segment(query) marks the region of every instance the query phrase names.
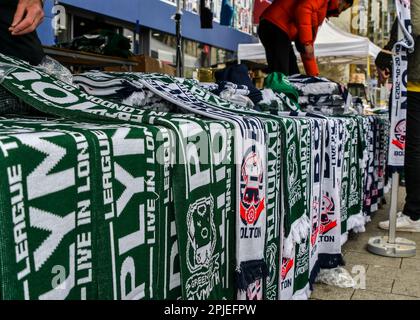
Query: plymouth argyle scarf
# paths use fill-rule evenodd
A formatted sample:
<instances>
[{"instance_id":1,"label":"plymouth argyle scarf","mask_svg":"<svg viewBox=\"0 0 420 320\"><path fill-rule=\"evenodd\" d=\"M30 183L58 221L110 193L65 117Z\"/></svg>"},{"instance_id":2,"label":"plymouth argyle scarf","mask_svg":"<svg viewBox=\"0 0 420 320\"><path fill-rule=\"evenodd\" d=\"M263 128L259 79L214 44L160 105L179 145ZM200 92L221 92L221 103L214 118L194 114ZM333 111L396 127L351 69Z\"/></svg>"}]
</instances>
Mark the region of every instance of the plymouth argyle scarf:
<instances>
[{"instance_id":1,"label":"plymouth argyle scarf","mask_svg":"<svg viewBox=\"0 0 420 320\"><path fill-rule=\"evenodd\" d=\"M173 167L173 176L178 182L174 194L174 203L177 229L184 228L185 232L177 232L181 271L182 296L186 299L219 299L223 297L223 287L231 281L221 273L227 269L226 265L231 260L227 254L233 251L228 249L228 240L233 231L226 232L226 227L233 226L218 216L223 214L223 208L227 213L231 210L227 205L224 209L221 196L226 195L226 201L230 206L233 202L230 191L225 189L221 190L219 195L212 181L217 181L216 172L209 170L209 159L205 163L203 168L198 160L197 148L189 137L199 135L201 129L203 139L208 138L207 125L199 120L186 116L167 115L163 113L146 112L122 105L117 104L81 93L75 88L64 84L24 63L1 55L2 62L13 66L12 71L5 79L2 84L6 89L20 97L29 104L48 113L81 119L89 119L115 121L135 124L142 123L148 123L159 124L172 130L175 134L177 141L189 149L176 150L176 156L181 158ZM209 236L204 239L199 237L200 231L192 225L188 232L184 227L196 223L208 231ZM224 243L226 257L222 257L218 248ZM232 186L226 180L235 178L233 172L230 177L225 175L225 185ZM213 217L217 217L223 223L225 228L217 225ZM203 152L207 155L216 154L208 150ZM136 295L127 297L136 298L140 297ZM213 286L209 287L208 283L212 282ZM208 140L207 147L212 144ZM199 222L201 216L205 217ZM172 284L177 285L175 280ZM216 206L215 201L219 201Z\"/></svg>"},{"instance_id":2,"label":"plymouth argyle scarf","mask_svg":"<svg viewBox=\"0 0 420 320\"><path fill-rule=\"evenodd\" d=\"M341 240L341 244L343 244L343 238L345 238L347 234L348 207L349 188L350 180L350 169L351 147L352 142L350 138L351 137L352 125L351 121L348 121L348 119L342 119L344 128L344 137L342 145L344 150L342 165L341 176L340 204L340 213L341 233L342 237Z\"/></svg>"},{"instance_id":3,"label":"plymouth argyle scarf","mask_svg":"<svg viewBox=\"0 0 420 320\"><path fill-rule=\"evenodd\" d=\"M29 266L35 261L35 267L28 274L22 273L23 260L17 261L1 258L6 278L15 279L17 274L23 274L15 283L5 283L2 289L5 299L151 299L163 296L163 286L158 285L161 272L158 261L165 259L164 252L158 250L169 245L162 242L159 217L155 213L169 211L169 181L164 185L165 166L169 169L169 163L156 160L156 146L149 141L160 134L167 135L167 129L157 127L121 126L84 124L60 121L60 123L23 120L6 120L1 123L1 144L12 143L15 147L3 153L5 169L20 168L22 190L27 190L27 197L21 198L19 203L1 204L18 207L29 205L29 217L22 216L18 223L26 227L24 241L10 246L27 244ZM6 234L14 228L3 228L2 233L3 239L10 239ZM20 153L38 155L28 161ZM9 177L6 185L16 185L17 181ZM2 216L2 221L6 224L14 222ZM170 144L167 144L162 154L168 153ZM14 211L12 210L2 208L2 212ZM50 233L39 233L41 229Z\"/></svg>"},{"instance_id":4,"label":"plymouth argyle scarf","mask_svg":"<svg viewBox=\"0 0 420 320\"><path fill-rule=\"evenodd\" d=\"M311 139L310 135L311 131L311 124L309 119L301 118L297 120L300 145L300 162L302 186L304 206L304 214L310 222L310 201L312 198L312 188L313 184L311 178L311 173L312 169L311 160L312 155L311 148ZM295 264L294 287L293 299L300 300L307 300L310 294L309 289L310 265L310 225L307 226L306 237L300 242L295 245Z\"/></svg>"},{"instance_id":5,"label":"plymouth argyle scarf","mask_svg":"<svg viewBox=\"0 0 420 320\"><path fill-rule=\"evenodd\" d=\"M393 58L393 86L392 93L391 122L391 126L389 156L389 166L397 170L401 170L404 165L406 128L407 96L407 79L408 57L408 53L414 49L414 40L411 34L411 25L410 0L395 0L396 9L398 21L398 40L395 44L393 49L394 53Z\"/></svg>"},{"instance_id":6,"label":"plymouth argyle scarf","mask_svg":"<svg viewBox=\"0 0 420 320\"><path fill-rule=\"evenodd\" d=\"M349 120L349 124L348 128L349 134L349 138L351 139L350 148L349 177L347 212L348 214L347 227L347 231L362 232L367 221L363 211L363 197L362 180L364 168L363 167L364 152L363 151L365 147L363 136L364 135L361 124L363 120L359 115Z\"/></svg>"}]
</instances>

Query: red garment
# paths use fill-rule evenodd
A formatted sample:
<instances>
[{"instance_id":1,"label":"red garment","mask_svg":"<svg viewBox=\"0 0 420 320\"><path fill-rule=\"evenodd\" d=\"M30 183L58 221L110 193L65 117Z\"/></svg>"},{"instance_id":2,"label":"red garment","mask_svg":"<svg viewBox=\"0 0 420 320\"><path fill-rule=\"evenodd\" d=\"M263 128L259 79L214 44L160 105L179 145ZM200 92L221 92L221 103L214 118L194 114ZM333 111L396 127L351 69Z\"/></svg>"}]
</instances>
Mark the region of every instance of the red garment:
<instances>
[{"instance_id":1,"label":"red garment","mask_svg":"<svg viewBox=\"0 0 420 320\"><path fill-rule=\"evenodd\" d=\"M267 0L255 0L253 10L253 24L259 24L260 18L263 12L271 5L271 1Z\"/></svg>"},{"instance_id":2,"label":"red garment","mask_svg":"<svg viewBox=\"0 0 420 320\"><path fill-rule=\"evenodd\" d=\"M291 41L297 41L302 45L314 45L319 26L321 25L327 16L336 15L339 5L339 0L274 0L273 4L264 11L261 17L271 22L287 33ZM306 59L302 58L305 70L308 75L317 76L319 72L316 59Z\"/></svg>"},{"instance_id":3,"label":"red garment","mask_svg":"<svg viewBox=\"0 0 420 320\"><path fill-rule=\"evenodd\" d=\"M291 41L295 41L298 32L295 21L295 13L297 5L301 1L295 0L274 0L272 4L262 13L260 19L265 19L277 26L285 32L287 33Z\"/></svg>"}]
</instances>

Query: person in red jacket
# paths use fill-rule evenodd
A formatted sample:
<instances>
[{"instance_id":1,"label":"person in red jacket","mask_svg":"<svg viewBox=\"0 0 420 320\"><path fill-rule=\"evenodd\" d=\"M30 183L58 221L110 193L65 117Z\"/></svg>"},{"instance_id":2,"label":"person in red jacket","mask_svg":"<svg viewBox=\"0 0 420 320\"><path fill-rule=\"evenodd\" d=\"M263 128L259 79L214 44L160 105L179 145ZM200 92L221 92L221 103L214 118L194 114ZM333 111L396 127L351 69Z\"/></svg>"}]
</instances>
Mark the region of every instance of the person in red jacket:
<instances>
[{"instance_id":1,"label":"person in red jacket","mask_svg":"<svg viewBox=\"0 0 420 320\"><path fill-rule=\"evenodd\" d=\"M269 68L269 72L281 72L287 75L299 73L296 57L292 45L293 40L301 55L307 75L318 76L319 72L314 53L314 44L318 29L327 17L337 16L342 12L352 6L354 0L274 0L272 4L262 13L258 30L259 37L265 48Z\"/></svg>"}]
</instances>

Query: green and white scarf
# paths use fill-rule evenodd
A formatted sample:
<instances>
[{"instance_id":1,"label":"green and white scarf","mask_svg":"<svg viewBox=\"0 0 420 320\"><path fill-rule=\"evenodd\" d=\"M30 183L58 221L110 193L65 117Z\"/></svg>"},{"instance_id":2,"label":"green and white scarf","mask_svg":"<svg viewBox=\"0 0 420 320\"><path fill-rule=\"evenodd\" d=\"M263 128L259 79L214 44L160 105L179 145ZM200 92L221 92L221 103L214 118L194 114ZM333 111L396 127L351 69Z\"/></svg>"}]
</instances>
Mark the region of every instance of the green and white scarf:
<instances>
[{"instance_id":1,"label":"green and white scarf","mask_svg":"<svg viewBox=\"0 0 420 320\"><path fill-rule=\"evenodd\" d=\"M64 84L24 63L1 55L1 63L8 64L11 71L2 84L5 88L22 99L27 103L45 112L73 118L103 120L135 124L144 123L159 124L173 131L178 143L182 144L189 136L197 134L197 130L188 130L191 129L202 128L208 138L205 124L188 116L175 116L153 112L146 112L80 93L76 88ZM201 163L197 159L198 152L192 144L188 144L188 149L176 150L177 154L181 161L173 166L173 175L178 181L174 194L177 224L178 228L184 227L183 238L177 240L181 242L186 240L188 233L185 227L188 215L193 214L195 209L201 212L204 207L209 215L204 220L208 230L216 230L217 236L211 239L211 245L196 242L193 250L195 255L196 267L191 273L185 272L187 263L188 247L186 243L178 243L179 253L181 260L181 279L184 298L196 299L201 298L220 299L223 287L228 281L223 284L221 279L227 279L221 272L227 269L221 265L229 263L230 259L222 259L220 252L212 249L230 238L224 235L219 225L214 227L215 221L212 221L211 210L215 208L213 201L219 200L215 186L206 182L213 178L209 171L200 167ZM203 277L214 279L214 287L209 289L206 282L193 279ZM204 179L193 179L192 175L204 173ZM200 194L200 198L191 198L198 187L203 189L195 194ZM231 195L224 189L219 192L228 196ZM212 154L208 149L206 155ZM186 241L194 243L195 239ZM195 286L187 286L190 282Z\"/></svg>"}]
</instances>

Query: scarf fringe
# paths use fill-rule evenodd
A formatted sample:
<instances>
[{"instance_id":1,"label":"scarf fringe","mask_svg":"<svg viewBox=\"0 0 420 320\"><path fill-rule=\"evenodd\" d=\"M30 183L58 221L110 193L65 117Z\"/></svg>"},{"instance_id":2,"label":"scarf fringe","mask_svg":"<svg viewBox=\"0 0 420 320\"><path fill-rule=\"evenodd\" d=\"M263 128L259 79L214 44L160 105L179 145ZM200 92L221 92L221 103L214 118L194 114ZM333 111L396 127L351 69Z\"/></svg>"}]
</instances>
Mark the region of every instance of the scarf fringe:
<instances>
[{"instance_id":1,"label":"scarf fringe","mask_svg":"<svg viewBox=\"0 0 420 320\"><path fill-rule=\"evenodd\" d=\"M236 286L238 290L242 291L246 291L251 284L258 280L265 279L269 273L267 265L264 260L254 260L252 261L247 261L241 263L240 267L237 267L235 274L236 278Z\"/></svg>"},{"instance_id":2,"label":"scarf fringe","mask_svg":"<svg viewBox=\"0 0 420 320\"><path fill-rule=\"evenodd\" d=\"M354 215L353 215L348 218L347 225L347 229L348 231L352 231L356 233L362 233L366 232L365 225L369 222L368 220L368 216L364 215L361 211L361 213Z\"/></svg>"},{"instance_id":3,"label":"scarf fringe","mask_svg":"<svg viewBox=\"0 0 420 320\"><path fill-rule=\"evenodd\" d=\"M291 300L298 300L300 301L309 300L310 297L312 292L311 291L310 286L308 283L303 289L299 290L293 295Z\"/></svg>"},{"instance_id":4,"label":"scarf fringe","mask_svg":"<svg viewBox=\"0 0 420 320\"><path fill-rule=\"evenodd\" d=\"M385 185L384 190L384 194L388 194L390 192L391 188L391 184L389 181L388 184Z\"/></svg>"},{"instance_id":5,"label":"scarf fringe","mask_svg":"<svg viewBox=\"0 0 420 320\"><path fill-rule=\"evenodd\" d=\"M296 243L300 243L305 239L309 237L311 227L311 223L308 217L304 215L293 223L291 227L291 230L288 237L284 241L284 247L283 258L294 258L294 246Z\"/></svg>"}]
</instances>

